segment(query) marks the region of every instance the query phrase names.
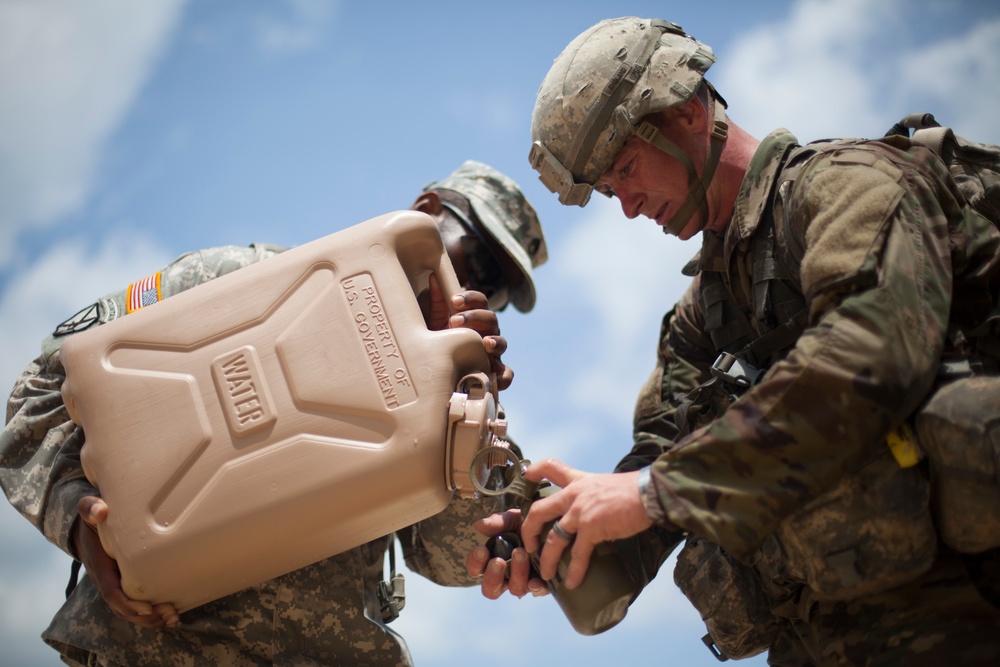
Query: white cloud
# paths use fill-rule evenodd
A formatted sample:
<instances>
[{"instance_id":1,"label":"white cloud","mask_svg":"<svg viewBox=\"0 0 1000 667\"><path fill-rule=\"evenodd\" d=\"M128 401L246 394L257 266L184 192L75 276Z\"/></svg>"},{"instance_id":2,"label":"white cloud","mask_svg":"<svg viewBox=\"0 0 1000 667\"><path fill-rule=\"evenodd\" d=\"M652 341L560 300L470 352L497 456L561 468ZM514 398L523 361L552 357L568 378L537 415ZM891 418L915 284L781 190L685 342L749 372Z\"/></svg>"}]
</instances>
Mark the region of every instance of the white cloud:
<instances>
[{"instance_id":1,"label":"white cloud","mask_svg":"<svg viewBox=\"0 0 1000 667\"><path fill-rule=\"evenodd\" d=\"M965 34L935 32L930 24L940 9L925 0L916 6L897 0L875 3L862 0L800 0L785 21L756 26L728 45L710 77L730 104L732 119L759 138L777 127L787 127L804 141L837 136L879 136L907 112L930 111L968 136L995 142L999 133L993 122L1000 94L994 84L1000 74L1000 22L972 25ZM913 21L900 21L895 18L912 11ZM918 28L928 29L931 39L918 35Z\"/></svg>"},{"instance_id":2,"label":"white cloud","mask_svg":"<svg viewBox=\"0 0 1000 667\"><path fill-rule=\"evenodd\" d=\"M997 111L1000 107L1000 36L1000 20L975 25L966 34L945 38L921 51L912 53L899 64L899 95L917 98L923 105L913 111L932 111L941 123L952 127L958 132L970 138L991 143L1000 143L1000 127L997 123Z\"/></svg>"},{"instance_id":3,"label":"white cloud","mask_svg":"<svg viewBox=\"0 0 1000 667\"><path fill-rule=\"evenodd\" d=\"M782 22L755 26L729 45L710 77L730 104L730 112L735 121L759 137L781 125L804 137L832 136L847 118L860 124L869 110L875 83L866 69L858 66L863 44L872 38L872 22L866 19L866 13L891 10L892 3L866 3L861 0L830 2L822 0L804 0L796 4L789 18Z\"/></svg>"},{"instance_id":4,"label":"white cloud","mask_svg":"<svg viewBox=\"0 0 1000 667\"><path fill-rule=\"evenodd\" d=\"M55 0L17 0L0 4L0 108L0 248L0 267L8 261L17 232L32 224L47 225L81 207L93 186L103 145L129 107L163 48L185 0L161 0L139 3L123 0L86 3Z\"/></svg>"},{"instance_id":5,"label":"white cloud","mask_svg":"<svg viewBox=\"0 0 1000 667\"><path fill-rule=\"evenodd\" d=\"M276 54L301 53L316 47L320 42L329 23L340 8L340 0L286 0L285 4L291 17L279 19L271 15L258 17L255 26L257 43L264 51Z\"/></svg>"},{"instance_id":6,"label":"white cloud","mask_svg":"<svg viewBox=\"0 0 1000 667\"><path fill-rule=\"evenodd\" d=\"M691 280L680 272L701 246L698 238L687 243L665 235L655 223L645 218L630 220L624 217L617 201L595 196L577 221L560 255L551 260L559 289L566 293L556 299L579 303L588 318L588 338L602 343L593 347L588 363L578 366L572 382L574 405L619 416L631 414L638 387L652 368L655 359L656 343L662 317L677 301Z\"/></svg>"},{"instance_id":7,"label":"white cloud","mask_svg":"<svg viewBox=\"0 0 1000 667\"><path fill-rule=\"evenodd\" d=\"M602 328L607 337L628 344L647 332L637 316L653 307L673 304L680 296L690 280L681 275L681 269L697 252L700 246L698 240L683 242L672 236L666 236L654 222L644 217L630 220L623 215L618 201L595 196L574 225L560 257L555 258L553 269L577 286L581 296L600 312Z\"/></svg>"}]
</instances>

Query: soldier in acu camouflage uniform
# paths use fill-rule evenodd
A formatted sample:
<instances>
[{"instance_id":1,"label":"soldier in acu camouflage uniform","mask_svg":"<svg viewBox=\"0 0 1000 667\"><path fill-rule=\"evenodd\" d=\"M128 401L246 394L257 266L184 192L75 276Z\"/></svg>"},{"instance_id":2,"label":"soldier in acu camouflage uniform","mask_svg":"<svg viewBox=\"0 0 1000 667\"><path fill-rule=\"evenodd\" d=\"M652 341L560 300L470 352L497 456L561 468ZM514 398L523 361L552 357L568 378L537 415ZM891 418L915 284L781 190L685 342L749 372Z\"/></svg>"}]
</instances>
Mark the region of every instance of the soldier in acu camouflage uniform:
<instances>
[{"instance_id":1,"label":"soldier in acu camouflage uniform","mask_svg":"<svg viewBox=\"0 0 1000 667\"><path fill-rule=\"evenodd\" d=\"M663 323L656 368L636 402L634 447L612 474L590 475L550 459L532 465L526 476L551 479L563 491L535 503L521 527L526 549L541 548L539 574L550 579L567 547L573 556L563 581L572 589L582 578L595 543L616 539L623 552L639 545L634 575L637 594L675 546L682 544L674 579L706 620L710 649L734 659L767 651L772 665L1000 665L1000 598L996 596L997 516L973 516L966 535L954 539L954 503L969 501L946 490L949 470L932 451L961 426L960 455L988 461L980 472L972 465L965 478L996 504L1000 439L995 322L1000 281L1000 233L966 202L943 161L907 138L830 141L802 146L784 129L759 141L728 120L723 99L703 77L715 55L673 23L629 17L601 22L576 38L558 57L541 85L532 121L531 164L563 204L585 205L593 189L619 199L627 218L645 215L682 240L702 232L701 252L685 270L694 280ZM482 526L490 533L515 520L508 514L488 518ZM486 570L482 592L491 598L497 589L497 575ZM483 573L485 561L469 557L470 574ZM556 526L539 545L542 525L558 518ZM510 590L524 591L525 582L510 580Z\"/></svg>"},{"instance_id":2,"label":"soldier in acu camouflage uniform","mask_svg":"<svg viewBox=\"0 0 1000 667\"><path fill-rule=\"evenodd\" d=\"M85 434L69 419L59 391L65 376L59 359L60 342L69 334L120 317L139 308L276 254L281 248L258 245L215 248L183 255L152 278L105 297L64 323L43 343L43 353L19 378L8 405L7 424L0 440L0 481L10 502L54 544L83 563L90 575L79 582L42 637L68 664L137 667L152 665L410 665L411 660L403 639L384 624L377 587L382 580L385 554L393 544L388 536L224 598L187 611L181 619L170 605L155 606L125 598L114 563L104 552L92 526L106 516L107 508L84 477L78 458ZM536 300L531 271L548 257L537 215L513 181L486 165L469 160L443 181L430 184L411 207L435 216L461 284L471 290L456 307L464 315L464 325L481 332L502 387L509 385L513 374L499 361L506 344L499 332L494 312L511 303L523 313L531 310ZM467 586L476 583L463 570L460 560L478 541L471 522L495 509L479 501L455 500L443 512L397 533L406 561L413 570L442 585ZM430 323L436 329L449 323Z\"/></svg>"}]
</instances>

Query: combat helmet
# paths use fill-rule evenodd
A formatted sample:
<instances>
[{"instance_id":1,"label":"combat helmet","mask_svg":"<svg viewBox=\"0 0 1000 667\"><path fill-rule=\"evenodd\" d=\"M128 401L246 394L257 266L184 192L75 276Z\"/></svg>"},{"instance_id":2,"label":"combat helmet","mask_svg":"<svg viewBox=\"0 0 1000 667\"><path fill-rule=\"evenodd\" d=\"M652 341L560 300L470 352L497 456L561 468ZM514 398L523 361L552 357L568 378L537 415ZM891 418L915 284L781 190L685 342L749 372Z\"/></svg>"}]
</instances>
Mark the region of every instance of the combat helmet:
<instances>
[{"instance_id":1,"label":"combat helmet","mask_svg":"<svg viewBox=\"0 0 1000 667\"><path fill-rule=\"evenodd\" d=\"M489 165L469 159L445 178L427 185L424 190L451 190L466 198L477 219L492 242L488 247L496 247L513 261L518 275L508 276L510 285L509 300L521 312L528 313L536 302L536 293L531 270L547 261L547 246L537 214L517 184L509 177ZM462 211L442 200L442 204L476 234L480 233L474 221L466 220ZM502 309L502 305L494 305L491 299L491 307ZM475 261L474 257L466 261Z\"/></svg>"},{"instance_id":2,"label":"combat helmet","mask_svg":"<svg viewBox=\"0 0 1000 667\"><path fill-rule=\"evenodd\" d=\"M628 17L604 20L578 36L558 55L539 89L531 124L532 145L529 159L544 185L564 204L585 206L599 177L607 169L622 146L634 133L681 161L687 169L691 194L686 202L672 218L669 231L679 230L695 210L705 210L704 196L726 139L725 103L703 77L716 59L710 47L689 36L679 25L665 20ZM687 155L661 135L655 126L641 120L647 115L683 105L694 96L703 82L712 90L713 121L712 138L707 161L700 178Z\"/></svg>"}]
</instances>

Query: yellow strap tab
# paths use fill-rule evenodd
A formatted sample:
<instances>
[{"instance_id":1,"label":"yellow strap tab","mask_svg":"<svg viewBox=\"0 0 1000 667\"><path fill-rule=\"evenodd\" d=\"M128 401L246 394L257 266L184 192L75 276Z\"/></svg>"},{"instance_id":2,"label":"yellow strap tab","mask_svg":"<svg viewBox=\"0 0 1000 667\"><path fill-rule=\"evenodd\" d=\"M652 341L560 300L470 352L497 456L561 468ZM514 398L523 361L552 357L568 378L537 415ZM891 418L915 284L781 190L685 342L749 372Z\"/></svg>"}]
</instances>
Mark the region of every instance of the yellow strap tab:
<instances>
[{"instance_id":1,"label":"yellow strap tab","mask_svg":"<svg viewBox=\"0 0 1000 667\"><path fill-rule=\"evenodd\" d=\"M887 437L887 442L895 459L900 467L905 469L916 465L922 459L922 453L919 448L911 428L905 422L895 430L889 433Z\"/></svg>"}]
</instances>

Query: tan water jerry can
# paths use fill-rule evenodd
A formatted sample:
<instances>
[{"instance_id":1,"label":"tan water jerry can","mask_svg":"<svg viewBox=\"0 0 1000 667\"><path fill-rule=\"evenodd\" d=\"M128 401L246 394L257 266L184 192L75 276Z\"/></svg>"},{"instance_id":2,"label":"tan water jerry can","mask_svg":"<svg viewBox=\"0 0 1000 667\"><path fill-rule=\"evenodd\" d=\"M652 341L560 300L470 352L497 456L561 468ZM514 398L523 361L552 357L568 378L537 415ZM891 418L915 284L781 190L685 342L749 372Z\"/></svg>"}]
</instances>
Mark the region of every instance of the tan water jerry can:
<instances>
[{"instance_id":1,"label":"tan water jerry can","mask_svg":"<svg viewBox=\"0 0 1000 667\"><path fill-rule=\"evenodd\" d=\"M422 213L406 211L381 216L226 275L66 340L61 353L66 372L63 394L71 416L86 432L82 461L85 474L109 505L109 515L98 531L105 549L118 560L124 592L134 599L173 603L180 612L334 555L440 512L456 492L471 498L470 463L477 450L503 435L480 335L468 329L429 331L416 298L434 272L448 295L460 289L434 220Z\"/></svg>"}]
</instances>

